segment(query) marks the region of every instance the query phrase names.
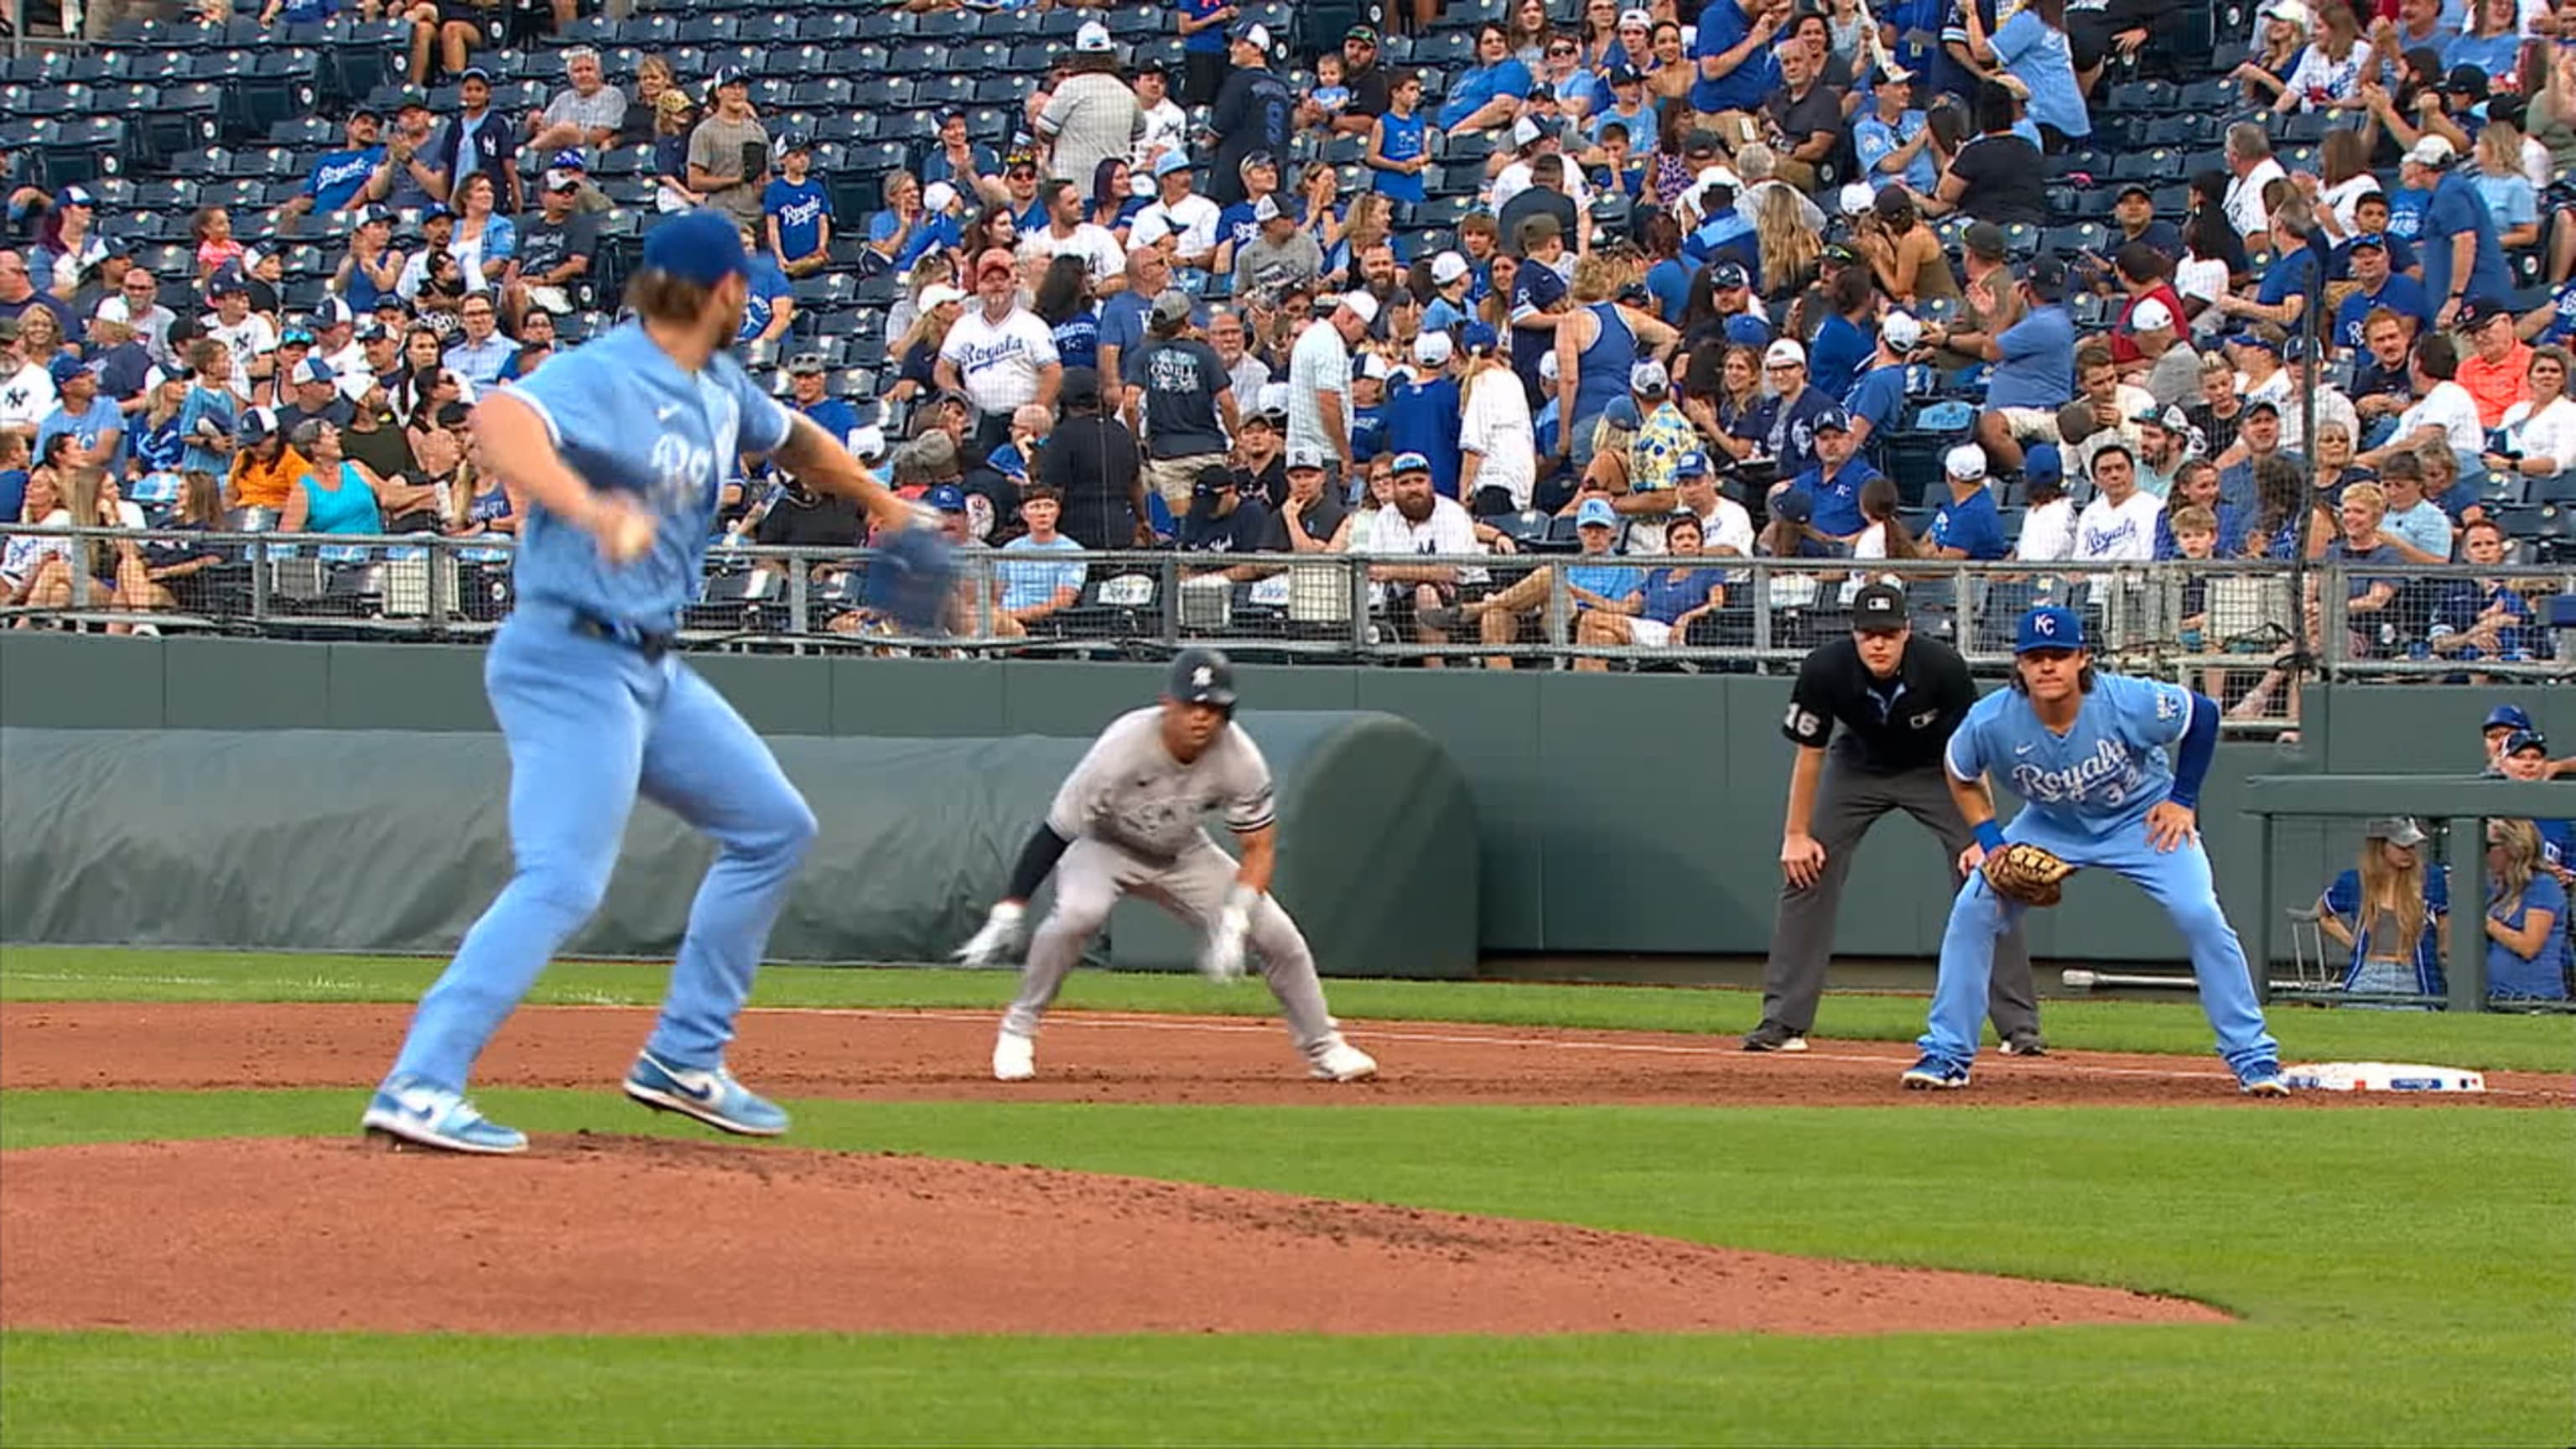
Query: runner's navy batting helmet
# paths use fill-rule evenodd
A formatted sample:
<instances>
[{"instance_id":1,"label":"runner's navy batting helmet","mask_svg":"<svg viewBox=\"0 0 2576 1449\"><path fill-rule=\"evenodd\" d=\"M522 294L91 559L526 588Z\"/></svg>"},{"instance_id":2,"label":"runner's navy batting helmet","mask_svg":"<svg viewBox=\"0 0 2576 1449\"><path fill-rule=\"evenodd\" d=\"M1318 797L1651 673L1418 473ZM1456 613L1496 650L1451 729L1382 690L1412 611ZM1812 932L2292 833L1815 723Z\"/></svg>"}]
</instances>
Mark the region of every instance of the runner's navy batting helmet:
<instances>
[{"instance_id":1,"label":"runner's navy batting helmet","mask_svg":"<svg viewBox=\"0 0 2576 1449\"><path fill-rule=\"evenodd\" d=\"M1231 663L1224 654L1214 649L1193 647L1180 652L1174 659L1167 693L1170 698L1187 703L1204 703L1231 711L1235 707L1237 697Z\"/></svg>"}]
</instances>

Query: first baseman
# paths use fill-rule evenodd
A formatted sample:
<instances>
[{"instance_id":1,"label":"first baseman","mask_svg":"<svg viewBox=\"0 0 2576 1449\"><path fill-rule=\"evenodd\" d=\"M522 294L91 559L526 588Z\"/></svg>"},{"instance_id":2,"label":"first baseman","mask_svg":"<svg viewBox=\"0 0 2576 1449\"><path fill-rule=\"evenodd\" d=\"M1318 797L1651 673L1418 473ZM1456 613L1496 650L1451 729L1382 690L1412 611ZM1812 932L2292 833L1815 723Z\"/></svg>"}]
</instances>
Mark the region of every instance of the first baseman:
<instances>
[{"instance_id":1,"label":"first baseman","mask_svg":"<svg viewBox=\"0 0 2576 1449\"><path fill-rule=\"evenodd\" d=\"M1958 651L1936 640L1914 636L1904 593L1892 585L1874 582L1853 596L1851 635L1819 645L1802 663L1782 729L1797 749L1785 815L1781 860L1784 877L1765 974L1763 1018L1741 1043L1746 1051L1804 1051L1824 983L1838 908L1853 852L1881 816L1901 808L1939 839L1946 869L1974 839L1946 785L1941 759L1945 746L1978 698L1974 680ZM2043 1049L2031 963L2018 926L2003 936L1987 1007L2006 1054L2038 1055Z\"/></svg>"},{"instance_id":2,"label":"first baseman","mask_svg":"<svg viewBox=\"0 0 2576 1449\"><path fill-rule=\"evenodd\" d=\"M1267 893L1277 852L1272 778L1258 747L1232 718L1236 697L1231 665L1217 650L1191 647L1177 655L1161 704L1125 714L1109 725L1063 783L1046 818L1028 840L1002 899L957 957L978 966L1002 959L1015 942L1029 898L1052 871L1058 880L1053 909L1033 934L1017 995L1003 1018L991 1061L996 1079L1017 1082L1035 1076L1034 1040L1042 1015L1121 895L1139 893L1208 933L1198 969L1215 980L1240 977L1247 941L1261 953L1263 977L1282 1007L1291 1036L1316 1078L1345 1082L1375 1075L1377 1062L1344 1040L1326 1009L1311 950L1287 912ZM1240 864L1220 849L1199 822L1210 809L1220 809L1242 848Z\"/></svg>"},{"instance_id":3,"label":"first baseman","mask_svg":"<svg viewBox=\"0 0 2576 1449\"><path fill-rule=\"evenodd\" d=\"M2034 845L2071 867L2104 867L2134 881L2165 908L2185 938L2202 1001L2222 1054L2246 1093L2285 1095L2276 1041L2268 1034L2242 947L2216 896L2211 866L2196 831L2196 802L2216 747L2220 714L2214 700L2178 686L2095 671L2079 614L2061 606L2041 606L2020 620L2013 684L1978 701L1945 751L1951 791L1976 836L1959 861L1968 878L1955 899L1942 946L1938 980L1919 1061L1900 1077L1907 1088L1967 1087L1997 939L2016 922L2024 906L2001 897L1982 869L2010 843ZM2026 804L2007 826L1997 826L1989 775L2001 777Z\"/></svg>"},{"instance_id":4,"label":"first baseman","mask_svg":"<svg viewBox=\"0 0 2576 1449\"><path fill-rule=\"evenodd\" d=\"M746 304L748 259L734 224L713 212L676 216L649 236L629 299L638 318L485 399L477 410L478 442L493 465L535 500L514 566L519 602L486 654L486 690L512 757L509 820L517 870L420 1004L396 1063L362 1115L363 1128L434 1148L477 1153L519 1153L525 1135L484 1118L462 1094L475 1059L557 950L598 908L639 792L715 838L719 848L689 915L660 1020L622 1083L630 1098L740 1134L771 1136L787 1130L788 1114L735 1081L723 1058L772 925L817 823L762 741L714 689L671 651L683 607L696 596L721 487L738 453L766 454L807 482L856 497L886 529L906 529L912 514L816 425L784 409L726 353Z\"/></svg>"}]
</instances>

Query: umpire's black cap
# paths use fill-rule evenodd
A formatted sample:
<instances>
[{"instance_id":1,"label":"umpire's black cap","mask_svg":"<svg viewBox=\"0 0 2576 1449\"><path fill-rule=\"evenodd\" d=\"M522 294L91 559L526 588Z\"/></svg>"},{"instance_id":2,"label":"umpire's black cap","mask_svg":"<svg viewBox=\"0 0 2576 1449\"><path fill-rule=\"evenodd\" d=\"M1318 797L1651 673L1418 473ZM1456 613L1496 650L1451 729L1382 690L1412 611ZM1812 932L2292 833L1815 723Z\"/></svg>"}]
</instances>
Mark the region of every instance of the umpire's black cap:
<instances>
[{"instance_id":1,"label":"umpire's black cap","mask_svg":"<svg viewBox=\"0 0 2576 1449\"><path fill-rule=\"evenodd\" d=\"M1852 626L1857 631L1900 631L1908 627L1910 622L1904 594L1896 586L1874 582L1858 591L1852 605Z\"/></svg>"},{"instance_id":2,"label":"umpire's black cap","mask_svg":"<svg viewBox=\"0 0 2576 1449\"><path fill-rule=\"evenodd\" d=\"M1167 693L1170 698L1186 703L1203 703L1232 711L1237 699L1231 663L1224 654L1214 649L1193 647L1181 651L1174 659Z\"/></svg>"}]
</instances>

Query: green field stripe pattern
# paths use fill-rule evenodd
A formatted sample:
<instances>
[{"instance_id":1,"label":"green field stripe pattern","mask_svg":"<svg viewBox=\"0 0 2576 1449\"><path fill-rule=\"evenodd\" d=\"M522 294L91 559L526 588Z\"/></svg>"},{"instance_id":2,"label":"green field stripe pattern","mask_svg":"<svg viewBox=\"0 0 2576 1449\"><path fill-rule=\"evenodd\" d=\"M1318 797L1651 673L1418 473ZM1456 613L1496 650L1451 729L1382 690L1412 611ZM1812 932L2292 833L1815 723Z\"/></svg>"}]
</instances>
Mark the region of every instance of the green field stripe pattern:
<instances>
[{"instance_id":1,"label":"green field stripe pattern","mask_svg":"<svg viewBox=\"0 0 2576 1449\"><path fill-rule=\"evenodd\" d=\"M2245 1317L2241 1325L1832 1340L1672 1337L1505 1340L1240 1338L1064 1340L790 1336L713 1341L17 1333L0 1343L0 1401L14 1442L1270 1442L2528 1443L2561 1441L2576 1353L2563 1329L2576 1280L2563 1225L2576 1215L2576 1117L2555 1113L2054 1109L1928 1113L1898 1109L1204 1108L1046 1104L798 1102L798 1145L917 1152L1584 1223L1772 1250L2107 1283L2196 1295ZM347 1131L359 1103L351 1092L11 1092L0 1147L134 1138ZM682 1131L599 1093L494 1091L484 1099L504 1119L533 1130Z\"/></svg>"},{"instance_id":2,"label":"green field stripe pattern","mask_svg":"<svg viewBox=\"0 0 2576 1449\"><path fill-rule=\"evenodd\" d=\"M16 946L0 949L0 1000L412 1002L445 964L429 959ZM1750 1028L1761 1012L1757 993L1731 989L1339 980L1326 983L1334 1011L1345 1018L1733 1035ZM2565 1072L2576 1068L2576 1016L2527 1016L2333 1010L2279 1005L2272 1020L2291 1060L2420 1060L2461 1067ZM1001 1010L1013 980L1007 973L941 969L771 966L759 977L755 1006ZM2048 1038L2061 1048L2202 1055L2210 1050L2210 1029L2195 1003L2057 999L2042 1007ZM1189 975L1083 971L1070 978L1059 1008L1270 1016L1277 1006L1255 982L1221 988ZM530 999L542 1004L649 1005L659 1001L667 968L624 963L562 962L551 968ZM1914 996L1845 994L1826 997L1815 1031L1822 1037L1910 1041L1923 1030L1924 1000Z\"/></svg>"}]
</instances>

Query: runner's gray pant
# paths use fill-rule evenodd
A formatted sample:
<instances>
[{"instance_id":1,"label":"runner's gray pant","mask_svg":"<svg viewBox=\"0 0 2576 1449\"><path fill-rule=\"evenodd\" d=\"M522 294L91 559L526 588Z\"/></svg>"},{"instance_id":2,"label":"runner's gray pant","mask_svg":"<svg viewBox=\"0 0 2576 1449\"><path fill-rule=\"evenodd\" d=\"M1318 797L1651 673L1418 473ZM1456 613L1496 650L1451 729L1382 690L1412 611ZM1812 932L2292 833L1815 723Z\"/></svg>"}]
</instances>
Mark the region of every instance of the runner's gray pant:
<instances>
[{"instance_id":1,"label":"runner's gray pant","mask_svg":"<svg viewBox=\"0 0 2576 1449\"><path fill-rule=\"evenodd\" d=\"M1802 1035L1812 1029L1827 970L1843 886L1858 843L1883 814L1901 809L1923 824L1941 842L1944 875L1958 885L1957 858L1974 839L1949 792L1943 766L1937 764L1889 775L1852 769L1830 754L1824 763L1810 829L1826 856L1814 885L1802 888L1783 881L1765 975L1764 1017ZM2038 1031L2038 1010L2026 936L2018 924L1997 942L1989 991L1989 1012L1999 1034Z\"/></svg>"},{"instance_id":2,"label":"runner's gray pant","mask_svg":"<svg viewBox=\"0 0 2576 1449\"><path fill-rule=\"evenodd\" d=\"M1168 865L1143 859L1087 835L1074 841L1057 865L1053 908L1032 936L1017 995L1003 1018L1003 1030L1034 1037L1041 1017L1122 894L1135 894L1155 902L1202 933L1212 925L1237 877L1237 862L1203 836ZM1311 950L1293 920L1266 892L1250 914L1247 938L1267 985L1281 1006L1294 1043L1310 1057L1324 1048L1338 1027L1328 1013Z\"/></svg>"}]
</instances>

